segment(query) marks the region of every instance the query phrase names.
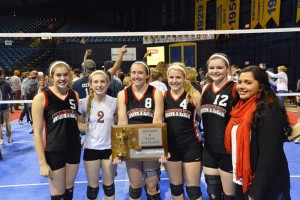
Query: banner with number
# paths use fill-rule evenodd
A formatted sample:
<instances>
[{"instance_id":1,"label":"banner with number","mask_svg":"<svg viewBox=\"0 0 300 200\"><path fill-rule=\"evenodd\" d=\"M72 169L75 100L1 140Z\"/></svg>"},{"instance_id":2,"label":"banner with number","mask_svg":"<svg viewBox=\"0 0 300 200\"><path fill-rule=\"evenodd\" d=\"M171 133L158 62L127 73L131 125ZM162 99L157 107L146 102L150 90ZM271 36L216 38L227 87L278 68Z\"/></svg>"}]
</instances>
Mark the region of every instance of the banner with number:
<instances>
[{"instance_id":1,"label":"banner with number","mask_svg":"<svg viewBox=\"0 0 300 200\"><path fill-rule=\"evenodd\" d=\"M297 3L297 12L296 19L296 23L298 23L300 19L300 0L298 0Z\"/></svg>"},{"instance_id":2,"label":"banner with number","mask_svg":"<svg viewBox=\"0 0 300 200\"><path fill-rule=\"evenodd\" d=\"M219 30L224 30L239 29L239 24L240 4L240 0L217 0L216 15L216 29Z\"/></svg>"},{"instance_id":3,"label":"banner with number","mask_svg":"<svg viewBox=\"0 0 300 200\"><path fill-rule=\"evenodd\" d=\"M262 17L260 21L261 26L264 28L265 28L267 23L268 23L271 18L273 19L277 26L279 26L280 10L281 0L263 0L263 4L264 3L262 6L264 7L262 9L263 13Z\"/></svg>"},{"instance_id":4,"label":"banner with number","mask_svg":"<svg viewBox=\"0 0 300 200\"><path fill-rule=\"evenodd\" d=\"M196 0L195 3L195 30L206 30L206 10L207 0Z\"/></svg>"}]
</instances>

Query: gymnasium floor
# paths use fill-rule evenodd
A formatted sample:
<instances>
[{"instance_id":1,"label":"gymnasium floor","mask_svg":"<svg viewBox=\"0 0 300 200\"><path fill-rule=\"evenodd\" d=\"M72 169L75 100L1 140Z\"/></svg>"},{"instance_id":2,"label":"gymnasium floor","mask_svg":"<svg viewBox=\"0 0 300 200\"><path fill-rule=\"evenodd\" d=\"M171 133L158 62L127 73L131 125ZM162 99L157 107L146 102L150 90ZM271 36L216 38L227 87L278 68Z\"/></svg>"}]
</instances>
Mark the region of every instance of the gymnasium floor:
<instances>
[{"instance_id":1,"label":"gymnasium floor","mask_svg":"<svg viewBox=\"0 0 300 200\"><path fill-rule=\"evenodd\" d=\"M46 200L50 199L50 193L47 178L39 176L39 164L35 153L32 135L27 133L31 130L29 125L24 118L24 125L19 125L17 121L18 120L12 121L12 133L14 142L9 144L7 142L7 138L4 136L5 144L0 146L4 160L0 160L0 199L11 200ZM300 200L300 144L295 144L292 142L285 144L285 151L288 159L291 178L291 194L292 200ZM122 200L128 199L128 178L126 173L125 164L118 165L118 175L115 180L116 194L116 199ZM76 180L74 195L74 200L82 200L86 199L86 188L87 184L83 166L83 162L81 162L79 171ZM165 171L162 171L160 186L162 199L171 199L171 197L168 178ZM203 176L201 179L201 186L204 200L208 200L206 193L206 186ZM99 192L99 199L103 199L102 187ZM12 119L18 117L18 113L12 114ZM143 199L146 199L144 192L143 193ZM292 119L296 116L292 113Z\"/></svg>"}]
</instances>

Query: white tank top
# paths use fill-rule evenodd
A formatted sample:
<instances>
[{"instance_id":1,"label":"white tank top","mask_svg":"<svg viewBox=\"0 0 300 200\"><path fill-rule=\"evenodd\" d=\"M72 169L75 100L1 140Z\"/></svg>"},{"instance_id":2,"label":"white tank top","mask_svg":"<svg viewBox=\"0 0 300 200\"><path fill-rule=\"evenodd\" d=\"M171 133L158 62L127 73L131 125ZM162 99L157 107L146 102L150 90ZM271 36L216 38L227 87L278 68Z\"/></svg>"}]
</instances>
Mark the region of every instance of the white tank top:
<instances>
[{"instance_id":1,"label":"white tank top","mask_svg":"<svg viewBox=\"0 0 300 200\"><path fill-rule=\"evenodd\" d=\"M115 124L115 118L114 118L116 111L117 99L106 95L105 101L100 104L92 100L90 119L89 128L86 132L84 144L84 148L98 150L111 149L111 126ZM85 98L80 101L79 106L79 112L85 116L85 123L87 123L88 119L86 115L87 105L87 98Z\"/></svg>"}]
</instances>

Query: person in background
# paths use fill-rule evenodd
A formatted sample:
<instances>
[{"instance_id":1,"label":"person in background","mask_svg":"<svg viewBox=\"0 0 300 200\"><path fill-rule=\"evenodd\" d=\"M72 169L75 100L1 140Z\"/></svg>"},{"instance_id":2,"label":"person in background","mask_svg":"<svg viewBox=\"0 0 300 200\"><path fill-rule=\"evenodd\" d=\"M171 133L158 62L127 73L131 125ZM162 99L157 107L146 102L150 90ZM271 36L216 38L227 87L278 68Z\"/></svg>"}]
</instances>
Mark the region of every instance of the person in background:
<instances>
[{"instance_id":1,"label":"person in background","mask_svg":"<svg viewBox=\"0 0 300 200\"><path fill-rule=\"evenodd\" d=\"M29 76L30 72L23 72L22 75L23 79L21 85L21 96L22 100L25 100L26 99L25 94L25 86L29 79ZM26 114L27 116L27 122L29 122L28 115L28 108L27 103L24 103L24 107L21 113L20 114L18 122L21 125L23 125L23 118L24 118Z\"/></svg>"},{"instance_id":2,"label":"person in background","mask_svg":"<svg viewBox=\"0 0 300 200\"><path fill-rule=\"evenodd\" d=\"M151 72L152 82L149 82L149 85L151 85L156 88L160 90L162 92L164 92L168 90L167 85L166 87L165 83L162 82L162 77L163 77L161 73L162 72L157 71L159 70L153 69L155 70L150 70Z\"/></svg>"},{"instance_id":3,"label":"person in background","mask_svg":"<svg viewBox=\"0 0 300 200\"><path fill-rule=\"evenodd\" d=\"M232 65L230 69L231 73L232 80L233 82L237 82L238 80L239 73L241 69L240 68L240 67L236 65Z\"/></svg>"},{"instance_id":4,"label":"person in background","mask_svg":"<svg viewBox=\"0 0 300 200\"><path fill-rule=\"evenodd\" d=\"M73 83L77 80L81 78L81 73L80 69L76 68L73 70L73 77L72 81Z\"/></svg>"},{"instance_id":5,"label":"person in background","mask_svg":"<svg viewBox=\"0 0 300 200\"><path fill-rule=\"evenodd\" d=\"M109 86L107 90L107 94L112 97L115 97L116 98L119 92L124 89L123 85L120 79L115 75L113 75L110 82ZM104 64L104 71L113 67L114 63L113 61L105 61Z\"/></svg>"},{"instance_id":6,"label":"person in background","mask_svg":"<svg viewBox=\"0 0 300 200\"><path fill-rule=\"evenodd\" d=\"M192 86L199 92L201 93L202 91L202 89L200 85L198 84L197 79L197 72L195 68L191 67L187 67L186 70L186 79L190 81Z\"/></svg>"},{"instance_id":7,"label":"person in background","mask_svg":"<svg viewBox=\"0 0 300 200\"><path fill-rule=\"evenodd\" d=\"M73 199L74 182L76 177L79 166L81 150L80 138L79 135L80 133L77 122L78 104L79 100L78 95L75 91L69 88L68 85L71 80L71 69L68 64L62 61L56 61L49 66L49 74L53 81L54 85L50 87L43 92L39 93L34 97L32 105L32 115L34 127L34 143L40 166L40 175L43 176L48 177L51 195L51 200L69 200ZM42 133L44 129L46 133Z\"/></svg>"},{"instance_id":8,"label":"person in background","mask_svg":"<svg viewBox=\"0 0 300 200\"><path fill-rule=\"evenodd\" d=\"M273 78L278 79L275 82L270 79L269 80L271 84L276 86L277 92L278 93L288 93L288 77L286 71L287 73L287 68L285 66L281 65L280 67L279 65L277 69L279 73L275 74L269 71L266 71L271 78ZM283 106L284 106L285 101L286 97L284 96L278 96L280 104Z\"/></svg>"},{"instance_id":9,"label":"person in background","mask_svg":"<svg viewBox=\"0 0 300 200\"><path fill-rule=\"evenodd\" d=\"M132 85L131 77L129 76L125 76L123 80L123 84L124 88L126 88Z\"/></svg>"},{"instance_id":10,"label":"person in background","mask_svg":"<svg viewBox=\"0 0 300 200\"><path fill-rule=\"evenodd\" d=\"M20 71L18 70L14 70L14 74L11 78L10 76L9 82L13 90L12 96L12 100L20 100L21 98L21 86ZM20 110L19 107L19 103L15 103L14 106L14 110Z\"/></svg>"},{"instance_id":11,"label":"person in background","mask_svg":"<svg viewBox=\"0 0 300 200\"><path fill-rule=\"evenodd\" d=\"M298 123L300 123L300 96L297 96L297 105L298 119ZM297 83L297 88L296 92L300 92L300 78ZM300 137L297 138L293 141L297 144L299 144L300 142Z\"/></svg>"},{"instance_id":12,"label":"person in background","mask_svg":"<svg viewBox=\"0 0 300 200\"><path fill-rule=\"evenodd\" d=\"M164 93L164 117L167 124L168 144L168 150L171 156L166 164L166 168L170 182L170 187L172 195L172 199L184 199L184 189L183 187L184 181L186 186L186 191L189 198L194 200L202 199L202 194L200 186L201 166L202 154L203 148L199 134L198 123L196 119L197 113L200 114L200 105L201 95L191 84L186 78L187 74L185 65L182 63L172 63L169 67L167 72L168 82L170 90Z\"/></svg>"},{"instance_id":13,"label":"person in background","mask_svg":"<svg viewBox=\"0 0 300 200\"><path fill-rule=\"evenodd\" d=\"M227 125L224 142L227 152L232 154L233 176L233 180L236 184L236 199L243 200L265 200L290 200L290 177L287 160L284 151L283 145L287 137L291 134L291 130L285 108L280 105L277 97L270 87L267 73L262 69L256 66L251 66L243 69L240 74L237 85L237 89L238 95L233 99L232 108L230 115L231 117Z\"/></svg>"},{"instance_id":14,"label":"person in background","mask_svg":"<svg viewBox=\"0 0 300 200\"><path fill-rule=\"evenodd\" d=\"M233 183L232 164L232 159L231 154L227 153L224 144L225 129L230 116L229 113L231 109L230 104L236 90L236 84L233 82L227 79L227 72L230 68L230 61L227 55L222 53L215 53L208 59L207 63L208 75L212 82L206 85L203 89L201 105L201 109L204 135L204 148L202 162L205 178L207 185L207 191L210 199L221 200L223 195L225 200L231 200L235 199L235 184Z\"/></svg>"},{"instance_id":15,"label":"person in background","mask_svg":"<svg viewBox=\"0 0 300 200\"><path fill-rule=\"evenodd\" d=\"M8 143L12 143L13 142L12 135L11 127L10 118L9 104L0 103L0 145L2 145L4 144L3 135L3 125L5 121L6 127L6 134ZM0 68L0 101L2 101L9 100L12 92L12 89L9 83L5 78L4 76L4 72L2 68Z\"/></svg>"},{"instance_id":16,"label":"person in background","mask_svg":"<svg viewBox=\"0 0 300 200\"><path fill-rule=\"evenodd\" d=\"M86 58L92 54L92 50L91 49L87 49L84 56L82 66L84 70L83 75L84 73L84 76L73 83L72 88L79 94L79 98L81 99L87 97L89 94L89 88L88 77L92 72L96 70L96 64L93 60L89 59ZM114 63L113 67L109 68L106 72L111 81L111 77L113 77L121 65L122 60L123 56L127 51L126 47L128 46L126 45L125 45L121 48L115 63Z\"/></svg>"},{"instance_id":17,"label":"person in background","mask_svg":"<svg viewBox=\"0 0 300 200\"><path fill-rule=\"evenodd\" d=\"M119 92L117 99L118 117L118 125L136 124L155 123L162 123L163 107L163 97L161 92L147 83L150 73L149 67L144 62L136 61L131 65L130 72L132 81L132 85ZM160 199L159 184L160 166L159 161L136 161L128 160L126 162L126 166L130 184L129 191L129 195L130 199L141 199L143 185L145 185L146 195L147 193L147 199ZM163 163L166 162L166 158L164 156L159 160Z\"/></svg>"},{"instance_id":18,"label":"person in background","mask_svg":"<svg viewBox=\"0 0 300 200\"><path fill-rule=\"evenodd\" d=\"M25 85L24 89L25 93L25 96L26 100L33 100L34 96L37 94L38 88L38 72L36 70L32 70L29 75L29 79ZM32 103L28 103L27 105L28 109L28 113L27 117L29 122L30 122L31 126L33 125L32 114L32 109L31 111ZM33 128L29 133L29 134L33 134Z\"/></svg>"},{"instance_id":19,"label":"person in background","mask_svg":"<svg viewBox=\"0 0 300 200\"><path fill-rule=\"evenodd\" d=\"M117 99L106 94L109 83L109 79L105 72L96 69L89 77L89 83L91 91L88 97L81 100L79 104L79 113L81 113L79 117L79 127L81 132L85 132L84 150L84 154L83 158L85 167L86 175L88 180L87 193L87 198L91 200L97 199L99 188L99 176L95 176L95 174L99 174L100 168L102 169L102 185L105 196L105 199L114 199L115 195L115 190L114 179L116 172L116 164L120 163L121 160L117 158L113 160L111 156L112 152L111 145L111 126L115 124L115 118L117 102Z\"/></svg>"}]
</instances>

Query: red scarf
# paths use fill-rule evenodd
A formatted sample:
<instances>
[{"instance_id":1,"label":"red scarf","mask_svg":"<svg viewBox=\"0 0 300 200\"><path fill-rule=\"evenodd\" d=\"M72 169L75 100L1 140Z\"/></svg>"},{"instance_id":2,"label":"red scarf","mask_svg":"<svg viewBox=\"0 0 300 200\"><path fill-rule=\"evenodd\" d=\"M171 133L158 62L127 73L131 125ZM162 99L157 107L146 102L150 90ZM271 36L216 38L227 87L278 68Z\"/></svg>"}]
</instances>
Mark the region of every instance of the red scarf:
<instances>
[{"instance_id":1,"label":"red scarf","mask_svg":"<svg viewBox=\"0 0 300 200\"><path fill-rule=\"evenodd\" d=\"M251 170L250 157L250 126L253 119L253 113L256 109L256 100L260 97L260 93L253 96L245 102L241 100L233 107L230 113L231 117L230 121L228 123L226 128L224 142L227 152L231 153L232 149L231 144L231 130L234 125L238 125L236 136L236 179L239 180L242 178L242 184L243 182L242 189L244 194L248 190L250 185L251 185L254 174Z\"/></svg>"}]
</instances>

